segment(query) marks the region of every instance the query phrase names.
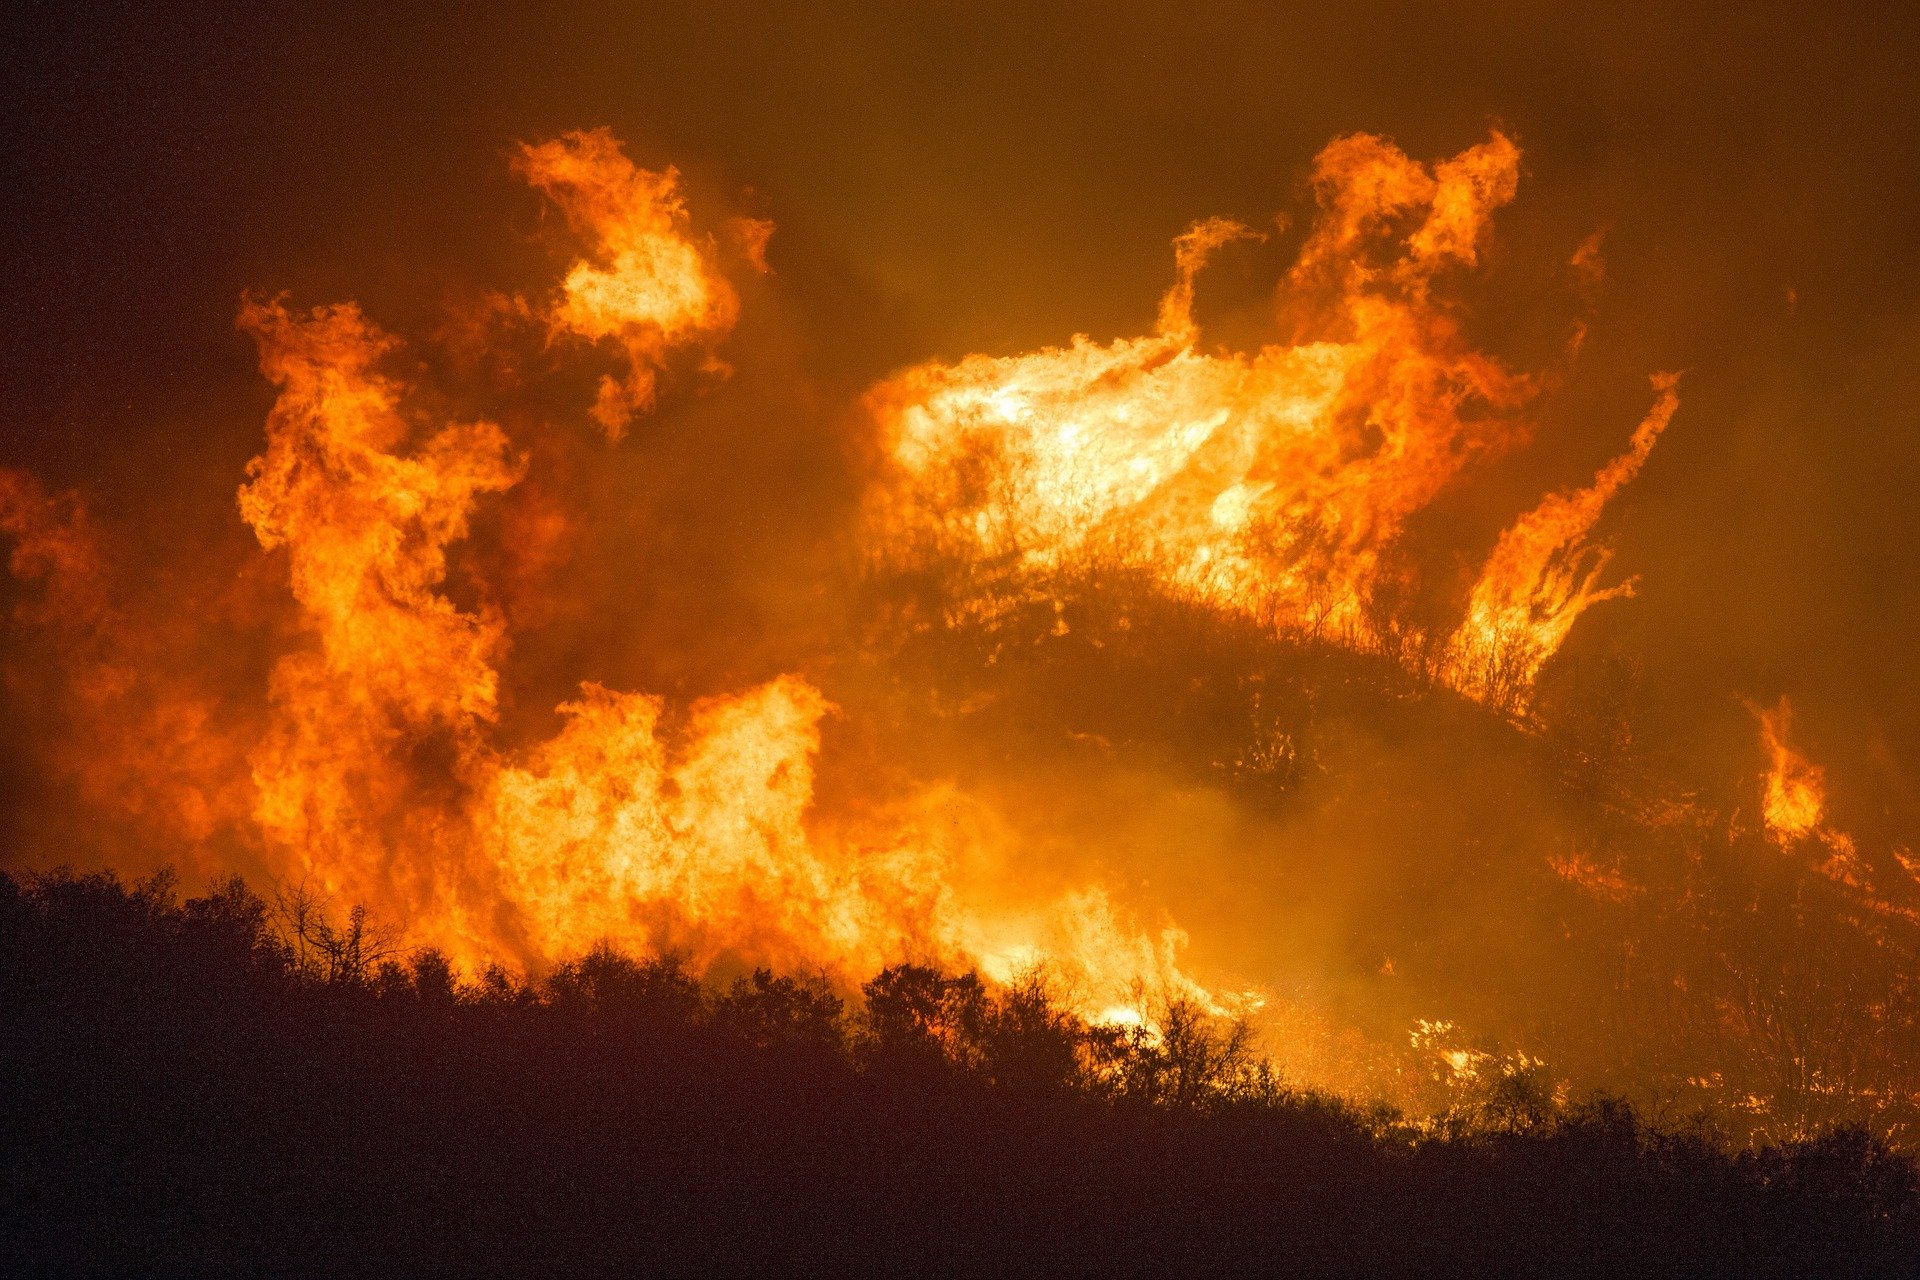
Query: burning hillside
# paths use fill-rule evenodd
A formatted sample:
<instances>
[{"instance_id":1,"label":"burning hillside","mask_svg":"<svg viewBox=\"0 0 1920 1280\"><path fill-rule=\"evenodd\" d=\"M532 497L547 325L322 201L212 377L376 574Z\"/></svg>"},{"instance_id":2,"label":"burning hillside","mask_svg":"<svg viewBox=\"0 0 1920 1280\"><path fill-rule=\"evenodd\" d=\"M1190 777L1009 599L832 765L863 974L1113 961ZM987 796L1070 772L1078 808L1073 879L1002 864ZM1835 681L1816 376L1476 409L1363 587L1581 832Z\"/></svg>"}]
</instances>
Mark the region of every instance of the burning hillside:
<instances>
[{"instance_id":1,"label":"burning hillside","mask_svg":"<svg viewBox=\"0 0 1920 1280\"><path fill-rule=\"evenodd\" d=\"M1557 656L1592 605L1633 594L1600 528L1677 413L1677 376L1654 374L1651 406L1597 472L1463 525L1462 492L1541 433L1588 330L1576 319L1548 365L1528 370L1477 346L1467 294L1521 181L1521 149L1504 133L1430 164L1365 133L1334 139L1311 166L1312 212L1250 346L1210 338L1202 269L1269 236L1220 217L1181 232L1152 333L907 365L848 395L830 413L851 437L845 523L821 538L807 624L764 638L757 676L689 691L619 687L595 626L630 579L654 576L649 544L603 549L629 495L599 477L647 435L662 403L724 403L756 352L730 349L778 240L765 218L704 213L673 169L644 169L602 128L515 148L510 171L543 199L542 243L562 250L557 276L518 291L470 287L435 327L402 338L357 303L247 294L238 313L274 398L236 501L255 542L230 580L22 472L0 473L0 525L12 543L10 695L43 734L35 777L104 837L94 858L262 874L298 900L353 904L470 974L497 963L538 976L599 944L682 956L715 978L758 966L821 974L847 992L892 964L924 963L1011 983L1039 972L1092 1020L1139 1026L1172 999L1255 1020L1291 1077L1434 1110L1502 1071L1672 1092L1751 1113L1762 1132L1867 1109L1897 1125L1909 1102L1903 1005L1916 888L1904 847L1868 850L1829 824L1819 771L1788 745L1786 703L1762 715L1766 769L1758 828L1639 753L1627 682ZM735 523L685 471L678 537ZM1783 915L1841 950L1795 957L1750 921ZM1819 859L1753 867L1748 832ZM1569 279L1598 273L1597 238L1561 250ZM1736 792L1755 776L1746 756L1721 781ZM1834 964L1858 980L1833 996Z\"/></svg>"},{"instance_id":2,"label":"burning hillside","mask_svg":"<svg viewBox=\"0 0 1920 1280\"><path fill-rule=\"evenodd\" d=\"M961 796L876 797L870 813L814 813L814 760L830 702L799 674L683 708L668 730L661 698L585 684L553 739L508 753L497 744L498 666L513 637L497 603L461 608L445 593L450 548L465 539L478 503L517 484L526 461L497 423L433 423L392 369L401 345L350 303L294 311L284 300L248 298L239 317L278 396L267 422L267 450L249 465L238 508L266 552L282 554L299 617L297 642L272 665L261 706L243 711L258 740L206 762L207 775L177 780L198 813L207 794L247 794L246 812L223 815L278 880L395 922L409 945L437 947L469 969L500 961L541 969L603 940L647 950L686 948L696 959L822 970L851 982L908 957L979 968L1000 978L1045 963L1098 1009L1127 1007L1131 992L1198 989L1175 966L1179 934L1129 931L1097 885L1009 911L965 884L963 870L982 838ZM559 206L587 246L550 303L512 299L505 315L608 345L623 367L603 378L590 415L613 439L651 402L657 371L684 346L709 347L731 326L738 299L718 268L715 242L690 232L672 174L636 170L606 131L521 149L518 168ZM44 580L45 597L20 617L92 633L109 625L86 596L101 584L81 518L14 476L8 510L17 576ZM141 675L73 663L72 701L83 714L118 716L120 706L92 707L92 685ZM770 227L737 221L728 228L756 264ZM244 780L221 775L244 761Z\"/></svg>"},{"instance_id":3,"label":"burning hillside","mask_svg":"<svg viewBox=\"0 0 1920 1280\"><path fill-rule=\"evenodd\" d=\"M1442 292L1451 273L1474 265L1494 213L1517 192L1520 151L1498 132L1488 142L1428 168L1381 139L1359 135L1330 144L1313 166L1318 216L1275 304L1276 321L1291 337L1247 355L1207 350L1193 315L1195 277L1213 251L1259 233L1220 218L1195 225L1175 242L1177 281L1161 301L1156 333L1103 346L1078 337L1070 348L908 370L869 395L898 474L876 502L876 558L1007 567L1013 588L1072 567L1139 568L1168 593L1256 618L1280 634L1312 636L1429 665L1447 683L1502 708L1520 709L1540 668L1587 606L1631 588L1597 585L1607 554L1585 540L1609 498L1636 473L1676 408L1673 377L1655 379L1661 399L1624 454L1587 489L1551 496L1502 535L1472 589L1453 634L1426 634L1392 609L1407 524L1477 460L1524 439L1538 382L1471 348Z\"/></svg>"}]
</instances>

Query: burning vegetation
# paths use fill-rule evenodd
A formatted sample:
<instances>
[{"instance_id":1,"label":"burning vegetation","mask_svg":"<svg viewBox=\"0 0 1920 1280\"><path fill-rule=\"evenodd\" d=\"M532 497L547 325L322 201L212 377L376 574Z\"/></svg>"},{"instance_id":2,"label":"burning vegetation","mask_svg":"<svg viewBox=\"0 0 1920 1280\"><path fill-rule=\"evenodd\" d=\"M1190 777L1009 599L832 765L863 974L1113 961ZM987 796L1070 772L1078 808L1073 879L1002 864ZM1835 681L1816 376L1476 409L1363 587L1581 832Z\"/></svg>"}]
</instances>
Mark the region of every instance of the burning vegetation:
<instances>
[{"instance_id":1,"label":"burning vegetation","mask_svg":"<svg viewBox=\"0 0 1920 1280\"><path fill-rule=\"evenodd\" d=\"M874 555L883 561L982 567L991 576L960 608L992 608L993 597L1071 570L1136 568L1167 593L1251 617L1280 634L1330 639L1353 649L1390 652L1500 710L1522 710L1536 675L1586 607L1631 589L1597 586L1607 553L1585 541L1609 498L1636 473L1677 407L1672 376L1655 379L1660 399L1624 454L1586 489L1551 496L1500 537L1452 634L1424 632L1395 611L1390 589L1407 525L1478 459L1520 441L1539 383L1474 350L1438 291L1449 271L1473 267L1495 211L1517 192L1520 151L1498 132L1488 142L1429 168L1380 139L1359 134L1328 146L1313 167L1318 217L1275 303L1276 321L1291 337L1249 355L1208 351L1192 314L1195 276L1212 252L1256 232L1220 219L1198 224L1176 241L1177 282L1161 302L1157 333L1101 345L1080 337L1068 348L910 369L868 396L896 470L876 499Z\"/></svg>"},{"instance_id":2,"label":"burning vegetation","mask_svg":"<svg viewBox=\"0 0 1920 1280\"><path fill-rule=\"evenodd\" d=\"M979 856L965 799L930 790L834 816L814 813L814 762L830 700L797 673L685 707L668 730L663 699L589 683L557 710L563 725L551 739L508 752L498 742L499 665L513 639L505 610L488 598L464 608L446 594L450 550L466 538L478 503L520 482L528 460L495 422L433 423L395 367L402 346L351 302L298 311L281 299L247 298L239 316L278 395L267 421L267 449L249 465L238 508L265 551L283 555L298 637L269 671L262 703L239 716L251 746L215 753L195 793L245 794L245 810L222 815L277 879L362 905L472 973L498 960L540 972L602 940L647 949L682 947L700 969L716 960L826 971L849 985L905 958L976 966L1004 981L1038 964L1058 971L1093 1008L1138 1019L1138 992L1206 994L1177 967L1180 933L1132 928L1097 885L1075 887L1052 901L1003 905L965 883L960 865ZM658 370L680 348L708 349L732 326L739 300L717 266L715 242L690 233L673 174L637 170L604 129L520 149L515 167L559 206L591 255L573 264L551 306L511 299L501 312L612 346L624 372L605 375L590 414L614 438L651 399ZM8 479L17 576L46 579L46 596L19 619L99 631L101 576L75 500L52 501L19 475ZM770 227L736 222L731 229L756 267ZM75 689L114 677L72 661ZM218 770L245 768L239 785Z\"/></svg>"},{"instance_id":3,"label":"burning vegetation","mask_svg":"<svg viewBox=\"0 0 1920 1280\"><path fill-rule=\"evenodd\" d=\"M1183 1036L1232 1064L1230 1089L1335 1088L1400 1110L1366 1129L1436 1135L1469 1091L1545 1117L1603 1085L1657 1107L1710 1116L1740 1141L1801 1139L1846 1120L1901 1143L1920 1097L1912 960L1920 951L1920 881L1907 848L1842 832L1821 771L1791 746L1788 702L1759 713L1762 754L1708 779L1652 761L1637 742L1632 670L1560 655L1589 609L1633 594L1600 529L1679 411L1678 376L1653 374L1651 403L1609 462L1445 541L1462 486L1542 430L1583 328L1546 369L1521 369L1477 344L1465 294L1521 181L1521 150L1505 133L1430 164L1365 133L1335 139L1311 167L1312 215L1262 317L1260 340L1236 349L1209 337L1202 269L1265 237L1219 217L1180 233L1153 332L898 368L833 408L850 496L818 559L805 623L756 650L752 676L671 689L618 687L599 658L552 673L591 649L596 599L555 599L566 561L623 517L599 459L636 444L663 398L723 395L774 229L762 218L704 217L674 171L638 168L605 128L516 148L511 170L545 201L547 242L566 245L557 282L462 304L441 331L404 342L354 303L247 295L238 315L275 397L237 502L255 543L229 579L183 562L146 574L142 530L113 527L89 500L0 471L0 516L13 582L7 696L45 736L35 767L100 843L62 857L139 869L168 861L201 882L241 870L289 901L351 905L391 937L388 968L352 961L352 984L439 991L462 1009L560 1008L624 954L701 1011L689 1025L750 1025L767 991L815 1002L836 1053L850 1052L841 1010L857 1006L876 1044L894 1007L947 1058L993 1074L992 1030L1036 1019L1087 1091L1125 1095ZM650 571L641 545L597 579L613 593ZM1597 237L1565 269L1585 289L1602 277ZM278 946L347 945L298 923ZM317 961L272 951L303 982Z\"/></svg>"}]
</instances>

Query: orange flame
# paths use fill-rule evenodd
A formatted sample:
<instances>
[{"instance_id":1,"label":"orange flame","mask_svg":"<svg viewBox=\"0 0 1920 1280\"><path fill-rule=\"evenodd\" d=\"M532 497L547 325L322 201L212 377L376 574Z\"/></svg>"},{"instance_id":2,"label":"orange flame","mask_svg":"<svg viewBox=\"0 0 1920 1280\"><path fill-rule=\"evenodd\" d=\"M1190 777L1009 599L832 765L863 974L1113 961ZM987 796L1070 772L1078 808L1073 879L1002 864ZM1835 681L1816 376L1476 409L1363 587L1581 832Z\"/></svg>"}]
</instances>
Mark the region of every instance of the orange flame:
<instances>
[{"instance_id":1,"label":"orange flame","mask_svg":"<svg viewBox=\"0 0 1920 1280\"><path fill-rule=\"evenodd\" d=\"M609 129L599 128L520 148L515 167L558 206L571 228L590 243L596 261L576 261L565 277L560 298L548 316L551 331L618 345L628 365L625 378L604 377L591 415L612 440L622 436L633 417L653 407L657 373L670 349L695 340L711 345L733 328L739 309L738 294L715 266L713 243L691 238L674 168L658 173L634 167ZM739 219L734 228L744 254L762 271L770 223ZM724 368L710 357L709 368Z\"/></svg>"},{"instance_id":2,"label":"orange flame","mask_svg":"<svg viewBox=\"0 0 1920 1280\"><path fill-rule=\"evenodd\" d=\"M990 814L940 790L855 815L816 813L813 775L828 699L798 675L693 705L675 729L661 699L587 684L550 741L509 752L493 734L511 619L490 603L462 609L446 592L450 556L481 501L518 483L524 463L494 423L427 424L390 364L400 345L349 303L298 314L278 300L247 298L239 315L278 394L238 505L264 550L282 554L305 642L278 659L243 771L252 796L242 832L277 873L372 907L468 965L503 956L540 967L601 939L858 977L897 959L972 964L1003 980L1034 964L1052 967L1094 1012L1139 1017L1135 993L1176 991L1224 1007L1179 969L1184 933L1141 930L1095 885L1022 900L977 871L1000 854ZM1518 438L1536 383L1472 349L1436 288L1445 273L1476 264L1492 214L1516 193L1519 151L1500 135L1430 167L1365 134L1337 140L1315 162L1318 216L1278 303L1296 338L1249 354L1204 351L1193 312L1195 278L1211 253L1256 233L1222 218L1198 223L1176 240L1176 277L1151 335L907 370L869 392L895 471L872 497L886 557L1000 558L1036 580L1093 556L1145 567L1169 591L1364 644L1375 640L1370 597L1406 524L1475 458ZM719 268L717 240L693 232L673 173L636 169L606 129L521 148L515 164L588 244L543 313L550 332L617 347L626 372L603 381L591 416L613 437L651 404L657 376L678 349L711 349L737 319L740 298ZM1518 625L1530 639L1524 684L1587 605L1626 590L1595 585L1606 555L1585 545L1602 507L1642 464L1675 404L1670 379L1630 450L1585 489L1550 498L1500 539L1453 645ZM12 535L15 575L64 577L72 627L102 629L110 611L92 543L33 486L0 477L0 530ZM769 224L737 220L727 231L743 262L762 270ZM135 678L138 662L102 662L115 688ZM1459 688L1493 700L1479 676L1454 674ZM199 825L229 820L209 802Z\"/></svg>"},{"instance_id":3,"label":"orange flame","mask_svg":"<svg viewBox=\"0 0 1920 1280\"><path fill-rule=\"evenodd\" d=\"M566 705L567 726L520 765L499 767L489 778L476 810L478 840L500 869L502 892L516 907L522 928L548 956L578 951L600 938L651 934L652 943L682 946L703 964L724 950L789 967L827 967L843 975L868 973L909 954L955 959L951 896L939 850L914 840L870 850L808 832L819 721L830 707L817 689L796 677L785 677L743 694L698 704L677 752L659 736L660 700L588 685L580 702Z\"/></svg>"},{"instance_id":4,"label":"orange flame","mask_svg":"<svg viewBox=\"0 0 1920 1280\"><path fill-rule=\"evenodd\" d=\"M1784 696L1772 709L1756 709L1770 766L1764 785L1763 816L1766 827L1776 840L1784 842L1805 838L1821 827L1825 808L1825 771L1796 752L1789 744L1792 708Z\"/></svg>"},{"instance_id":5,"label":"orange flame","mask_svg":"<svg viewBox=\"0 0 1920 1280\"><path fill-rule=\"evenodd\" d=\"M271 722L251 756L254 828L278 872L402 922L412 943L437 945L469 966L504 955L540 967L606 939L637 947L680 947L700 966L724 957L859 978L905 958L975 965L1005 979L1024 966L1046 964L1097 1009L1115 1008L1131 990L1199 992L1174 963L1184 934L1141 935L1096 891L1072 892L1050 903L1002 910L965 885L965 801L937 798L838 828L813 812L813 765L828 700L796 675L693 706L684 729L663 733L661 700L587 684L555 738L515 756L491 740L508 620L495 609L462 610L443 593L450 546L464 537L477 501L516 484L522 469L500 428L484 421L416 433L407 387L383 370L399 344L349 304L296 315L278 301L247 300L240 316L279 395L267 421L267 450L250 464L239 507L265 549L283 551L310 643L278 661L270 683ZM589 134L525 153L552 164L618 154L609 134ZM693 259L635 253L616 259L633 297L649 297L650 272L676 270ZM604 298L592 269L569 275L570 304ZM628 169L623 190L664 190Z\"/></svg>"},{"instance_id":6,"label":"orange flame","mask_svg":"<svg viewBox=\"0 0 1920 1280\"><path fill-rule=\"evenodd\" d=\"M397 747L437 738L457 763L470 753L478 726L493 716L497 681L491 660L502 640L499 620L462 613L436 591L446 572L446 546L463 535L475 495L507 488L516 477L503 433L491 424L447 427L406 457L394 452L411 434L396 384L376 367L397 344L348 304L295 317L281 303L247 300L239 322L259 343L263 371L281 390L267 422L268 450L250 464L239 508L267 550L286 549L292 587L315 643L278 660L269 689L274 721L252 755L256 821L269 843L297 853L297 869L360 901L431 910L419 895L430 872L430 850L412 858L390 845L386 819L404 813L427 779L395 757Z\"/></svg>"},{"instance_id":7,"label":"orange flame","mask_svg":"<svg viewBox=\"0 0 1920 1280\"><path fill-rule=\"evenodd\" d=\"M1908 854L1898 847L1885 850L1886 859L1866 857L1852 835L1829 821L1825 770L1799 753L1790 743L1792 707L1785 695L1770 709L1751 707L1759 722L1769 767L1763 779L1762 817L1767 834L1780 847L1808 856L1809 867L1841 889L1856 907L1884 921L1920 926L1920 911L1889 896L1907 897L1911 885L1894 888L1887 882L1885 863L1890 862L1912 879L1913 869Z\"/></svg>"},{"instance_id":8,"label":"orange flame","mask_svg":"<svg viewBox=\"0 0 1920 1280\"><path fill-rule=\"evenodd\" d=\"M1486 700L1520 706L1542 665L1558 648L1579 616L1595 602L1633 595L1633 579L1603 589L1596 584L1612 553L1586 540L1610 498L1636 475L1678 407L1677 374L1661 374L1652 379L1658 400L1635 432L1628 451L1613 460L1584 488L1550 495L1502 534L1472 593L1466 616L1452 640L1450 670L1457 688Z\"/></svg>"},{"instance_id":9,"label":"orange flame","mask_svg":"<svg viewBox=\"0 0 1920 1280\"><path fill-rule=\"evenodd\" d=\"M1320 214L1280 297L1280 314L1302 337L1249 354L1204 352L1192 314L1193 277L1210 252L1251 232L1225 219L1199 223L1176 240L1177 281L1162 301L1157 333L1099 345L1080 335L1067 348L915 367L868 394L893 467L871 510L884 562L1002 565L1031 582L1087 562L1141 568L1168 591L1363 648L1381 641L1370 605L1386 559L1412 515L1426 507L1474 459L1519 437L1535 382L1472 350L1433 288L1445 271L1475 264L1491 215L1516 192L1519 150L1499 133L1431 169L1367 134L1340 139L1320 153L1313 178ZM1623 589L1595 589L1601 562L1581 542L1605 502L1637 469L1674 405L1671 381L1629 452L1588 489L1551 499L1503 538L1477 592L1465 636L1523 621L1531 647L1522 677L1528 681L1585 607ZM1492 692L1465 664L1453 683L1475 697Z\"/></svg>"}]
</instances>

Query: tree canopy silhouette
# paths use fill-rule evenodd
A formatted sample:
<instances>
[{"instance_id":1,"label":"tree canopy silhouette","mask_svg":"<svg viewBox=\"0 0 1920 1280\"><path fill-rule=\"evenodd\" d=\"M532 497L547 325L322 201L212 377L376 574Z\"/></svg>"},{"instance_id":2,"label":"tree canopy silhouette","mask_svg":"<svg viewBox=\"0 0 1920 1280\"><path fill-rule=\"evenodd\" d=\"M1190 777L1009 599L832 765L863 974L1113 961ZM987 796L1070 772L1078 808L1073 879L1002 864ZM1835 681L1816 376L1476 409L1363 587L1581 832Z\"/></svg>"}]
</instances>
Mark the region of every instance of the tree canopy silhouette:
<instances>
[{"instance_id":1,"label":"tree canopy silhouette","mask_svg":"<svg viewBox=\"0 0 1920 1280\"><path fill-rule=\"evenodd\" d=\"M1654 1128L1614 1098L1562 1107L1520 1075L1491 1087L1484 1107L1439 1131L1286 1087L1257 1055L1243 1028L1182 1000L1164 1000L1141 1027L1094 1026L1071 1014L1038 971L1006 986L908 963L877 973L854 998L820 976L755 970L719 984L701 981L673 954L636 958L602 945L534 979L495 969L469 980L436 951L401 952L373 920L303 894L265 901L234 878L184 902L168 875L128 886L111 874L0 877L0 1067L7 1256L18 1271L560 1273L601 1270L1114 1274L1216 1271L1356 1275L1895 1275L1920 1267L1920 1198L1912 1162L1857 1130L1837 1129L1796 1145L1735 1150L1706 1131Z\"/></svg>"}]
</instances>

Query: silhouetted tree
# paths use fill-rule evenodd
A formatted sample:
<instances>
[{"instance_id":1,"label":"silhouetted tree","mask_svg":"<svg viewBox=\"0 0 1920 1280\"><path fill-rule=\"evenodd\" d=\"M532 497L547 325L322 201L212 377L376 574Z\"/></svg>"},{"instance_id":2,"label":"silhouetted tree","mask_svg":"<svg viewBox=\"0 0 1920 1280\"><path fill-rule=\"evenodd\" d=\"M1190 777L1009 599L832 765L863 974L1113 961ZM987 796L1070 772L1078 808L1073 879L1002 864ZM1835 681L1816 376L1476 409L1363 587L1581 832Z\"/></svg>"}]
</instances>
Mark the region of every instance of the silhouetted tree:
<instances>
[{"instance_id":1,"label":"silhouetted tree","mask_svg":"<svg viewBox=\"0 0 1920 1280\"><path fill-rule=\"evenodd\" d=\"M661 1025L690 1025L700 1017L706 999L698 981L686 971L684 957L674 951L636 961L604 941L593 946L584 956L558 966L544 984L556 1009L589 1014L612 1021Z\"/></svg>"},{"instance_id":2,"label":"silhouetted tree","mask_svg":"<svg viewBox=\"0 0 1920 1280\"><path fill-rule=\"evenodd\" d=\"M1271 1091L1274 1087L1271 1072L1254 1057L1250 1028L1242 1021L1213 1014L1188 996L1174 996L1160 1001L1152 1019L1110 1033L1103 1058L1120 1097L1145 1104L1192 1108L1216 1101L1230 1101L1248 1091Z\"/></svg>"},{"instance_id":3,"label":"silhouetted tree","mask_svg":"<svg viewBox=\"0 0 1920 1280\"><path fill-rule=\"evenodd\" d=\"M284 933L297 974L327 984L359 985L373 979L383 963L396 958L400 949L392 927L373 923L364 905L354 903L340 922L331 916L331 900L305 883L277 887L274 913Z\"/></svg>"},{"instance_id":4,"label":"silhouetted tree","mask_svg":"<svg viewBox=\"0 0 1920 1280\"><path fill-rule=\"evenodd\" d=\"M976 1067L984 1057L982 1041L989 1010L986 990L976 973L948 976L933 968L915 964L900 964L884 969L862 987L865 1000L862 1046L866 1059L898 1068L929 1068L945 1064L965 1068Z\"/></svg>"},{"instance_id":5,"label":"silhouetted tree","mask_svg":"<svg viewBox=\"0 0 1920 1280\"><path fill-rule=\"evenodd\" d=\"M714 1001L713 1020L717 1028L737 1042L761 1050L817 1054L838 1053L844 1044L843 1003L824 978L817 975L802 977L777 976L762 967L736 981Z\"/></svg>"},{"instance_id":6,"label":"silhouetted tree","mask_svg":"<svg viewBox=\"0 0 1920 1280\"><path fill-rule=\"evenodd\" d=\"M1042 970L1035 968L992 995L981 1024L981 1068L993 1085L1027 1094L1057 1094L1085 1085L1090 1062L1090 1030L1086 1023L1058 1004Z\"/></svg>"},{"instance_id":7,"label":"silhouetted tree","mask_svg":"<svg viewBox=\"0 0 1920 1280\"><path fill-rule=\"evenodd\" d=\"M1005 986L909 964L876 974L855 1017L823 979L756 971L713 993L675 957L630 958L603 944L535 982L498 969L464 982L438 951L368 958L366 921L356 969L352 917L334 923L311 901L292 923L232 879L182 903L172 878L56 875L0 878L0 1254L16 1274L349 1273L376 1257L383 1272L493 1274L601 1272L1296 1273L1358 1275L1913 1275L1920 1266L1920 1192L1912 1162L1856 1128L1757 1150L1731 1150L1708 1131L1656 1129L1616 1098L1559 1108L1523 1070L1450 1138L1278 1085L1237 1022L1177 997L1159 1002L1140 1026L1091 1025L1060 1004L1037 971Z\"/></svg>"}]
</instances>

